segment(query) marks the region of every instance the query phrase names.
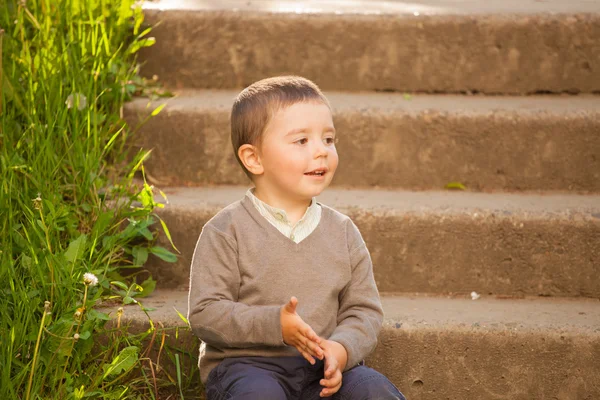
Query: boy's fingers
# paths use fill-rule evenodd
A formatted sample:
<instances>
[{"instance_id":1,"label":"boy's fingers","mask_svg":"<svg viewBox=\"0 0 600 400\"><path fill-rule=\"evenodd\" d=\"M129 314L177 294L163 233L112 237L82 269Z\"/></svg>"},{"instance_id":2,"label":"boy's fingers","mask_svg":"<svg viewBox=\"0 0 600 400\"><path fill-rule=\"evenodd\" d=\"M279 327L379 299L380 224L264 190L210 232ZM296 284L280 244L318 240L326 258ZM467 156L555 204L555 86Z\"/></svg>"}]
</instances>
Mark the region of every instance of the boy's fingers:
<instances>
[{"instance_id":1,"label":"boy's fingers","mask_svg":"<svg viewBox=\"0 0 600 400\"><path fill-rule=\"evenodd\" d=\"M311 354L317 357L322 360L324 356L323 350L321 349L319 345L305 337L302 340L302 342L307 349L308 349Z\"/></svg>"},{"instance_id":2,"label":"boy's fingers","mask_svg":"<svg viewBox=\"0 0 600 400\"><path fill-rule=\"evenodd\" d=\"M338 392L341 387L341 383L336 386L332 388L327 388L322 390L320 394L321 397L328 397Z\"/></svg>"},{"instance_id":3,"label":"boy's fingers","mask_svg":"<svg viewBox=\"0 0 600 400\"><path fill-rule=\"evenodd\" d=\"M296 297L292 296L290 300L285 306L285 310L290 313L295 313L296 311L297 300Z\"/></svg>"},{"instance_id":4,"label":"boy's fingers","mask_svg":"<svg viewBox=\"0 0 600 400\"><path fill-rule=\"evenodd\" d=\"M313 357L305 351L300 349L297 350L299 350L303 357L313 365L315 364L315 361Z\"/></svg>"},{"instance_id":5,"label":"boy's fingers","mask_svg":"<svg viewBox=\"0 0 600 400\"><path fill-rule=\"evenodd\" d=\"M327 393L332 394L338 391L341 386L342 378L342 374L338 371L339 372L335 374L333 378L329 379L323 379L320 381L320 385L325 387L325 389L320 393Z\"/></svg>"},{"instance_id":6,"label":"boy's fingers","mask_svg":"<svg viewBox=\"0 0 600 400\"><path fill-rule=\"evenodd\" d=\"M304 333L305 336L318 344L322 343L321 342L321 340L319 336L313 331L311 327L307 325L307 327Z\"/></svg>"},{"instance_id":7,"label":"boy's fingers","mask_svg":"<svg viewBox=\"0 0 600 400\"><path fill-rule=\"evenodd\" d=\"M335 366L332 362L331 364L330 364L326 366L326 369L324 374L326 379L330 379L334 377L337 370L337 362Z\"/></svg>"}]
</instances>

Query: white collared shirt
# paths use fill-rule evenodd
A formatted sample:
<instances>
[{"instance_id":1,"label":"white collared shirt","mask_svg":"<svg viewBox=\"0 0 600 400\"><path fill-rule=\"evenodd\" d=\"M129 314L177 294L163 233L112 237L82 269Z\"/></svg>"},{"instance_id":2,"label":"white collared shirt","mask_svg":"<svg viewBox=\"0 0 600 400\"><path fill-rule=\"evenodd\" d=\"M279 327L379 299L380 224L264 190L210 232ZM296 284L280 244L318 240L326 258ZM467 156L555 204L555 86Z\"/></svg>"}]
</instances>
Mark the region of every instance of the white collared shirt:
<instances>
[{"instance_id":1,"label":"white collared shirt","mask_svg":"<svg viewBox=\"0 0 600 400\"><path fill-rule=\"evenodd\" d=\"M288 218L285 210L273 207L258 198L254 194L254 187L246 191L246 196L250 198L252 202L259 212L264 217L283 234L294 242L299 243L309 235L317 226L320 220L322 211L320 205L318 205L314 196L304 215L296 224L292 225Z\"/></svg>"}]
</instances>

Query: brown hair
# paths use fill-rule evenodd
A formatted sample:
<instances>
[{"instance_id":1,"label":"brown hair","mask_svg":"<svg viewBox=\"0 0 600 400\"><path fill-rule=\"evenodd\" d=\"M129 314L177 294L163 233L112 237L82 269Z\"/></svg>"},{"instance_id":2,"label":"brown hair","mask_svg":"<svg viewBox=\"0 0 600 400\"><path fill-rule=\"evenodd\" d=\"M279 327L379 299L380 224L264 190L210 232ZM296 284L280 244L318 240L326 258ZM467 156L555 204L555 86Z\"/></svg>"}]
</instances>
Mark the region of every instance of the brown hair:
<instances>
[{"instance_id":1,"label":"brown hair","mask_svg":"<svg viewBox=\"0 0 600 400\"><path fill-rule=\"evenodd\" d=\"M262 147L264 131L273 115L279 110L300 102L317 101L330 107L329 102L317 85L308 79L297 76L280 76L264 79L256 82L244 89L235 99L231 113L231 139L235 156L238 162L248 177L252 180L252 173L246 169L238 154L239 147L246 144Z\"/></svg>"}]
</instances>

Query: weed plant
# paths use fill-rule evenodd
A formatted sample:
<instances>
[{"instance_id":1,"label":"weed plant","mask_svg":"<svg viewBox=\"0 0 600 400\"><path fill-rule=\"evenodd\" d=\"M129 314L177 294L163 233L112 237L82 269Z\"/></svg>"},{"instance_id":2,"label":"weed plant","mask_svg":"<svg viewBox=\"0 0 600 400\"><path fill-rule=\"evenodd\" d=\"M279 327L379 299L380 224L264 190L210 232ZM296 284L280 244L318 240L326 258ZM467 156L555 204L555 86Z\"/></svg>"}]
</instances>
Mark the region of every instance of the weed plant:
<instances>
[{"instance_id":1,"label":"weed plant","mask_svg":"<svg viewBox=\"0 0 600 400\"><path fill-rule=\"evenodd\" d=\"M144 181L142 186L133 185L134 174L143 171L143 162L150 153L142 150L127 159L126 140L131 131L121 117L123 104L146 86L139 76L135 57L138 50L153 43L149 29L142 29L143 15L140 6L132 0L0 0L0 79L0 399L156 398L158 393L157 365L149 360L145 339L157 337L157 330L149 319L150 330L137 335L128 334L122 323L123 310L110 314L98 306L107 299L127 304L137 302L154 289L153 279L137 280L150 253L172 263L177 258L171 251L155 245L157 231L149 228L159 221L170 240L167 226L156 216L153 188ZM126 279L119 274L124 266L135 273Z\"/></svg>"}]
</instances>

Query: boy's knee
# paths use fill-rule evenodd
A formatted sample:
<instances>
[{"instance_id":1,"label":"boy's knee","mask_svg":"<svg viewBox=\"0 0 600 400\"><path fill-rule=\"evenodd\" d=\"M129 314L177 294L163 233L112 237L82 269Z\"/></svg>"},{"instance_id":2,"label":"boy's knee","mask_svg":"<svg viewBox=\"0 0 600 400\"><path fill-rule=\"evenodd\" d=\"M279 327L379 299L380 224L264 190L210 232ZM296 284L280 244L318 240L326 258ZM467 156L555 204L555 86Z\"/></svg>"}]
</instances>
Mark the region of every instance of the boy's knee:
<instances>
[{"instance_id":1,"label":"boy's knee","mask_svg":"<svg viewBox=\"0 0 600 400\"><path fill-rule=\"evenodd\" d=\"M273 379L253 379L239 386L238 390L236 392L230 399L235 400L254 400L258 399L271 400L286 400L287 396L281 385Z\"/></svg>"},{"instance_id":2,"label":"boy's knee","mask_svg":"<svg viewBox=\"0 0 600 400\"><path fill-rule=\"evenodd\" d=\"M342 384L347 385L346 388L342 387L343 394L340 398L351 400L406 400L404 396L389 379L375 370L365 367L358 367L348 372L354 372L353 376Z\"/></svg>"},{"instance_id":3,"label":"boy's knee","mask_svg":"<svg viewBox=\"0 0 600 400\"><path fill-rule=\"evenodd\" d=\"M356 387L349 399L354 400L406 400L402 393L387 379L376 379L368 379Z\"/></svg>"},{"instance_id":4,"label":"boy's knee","mask_svg":"<svg viewBox=\"0 0 600 400\"><path fill-rule=\"evenodd\" d=\"M257 399L266 400L286 400L288 396L280 384L274 378L266 376L248 376L240 378L238 377L232 385L220 385L214 384L207 386L206 390L207 400L253 400Z\"/></svg>"}]
</instances>

